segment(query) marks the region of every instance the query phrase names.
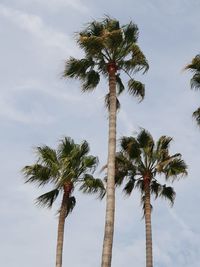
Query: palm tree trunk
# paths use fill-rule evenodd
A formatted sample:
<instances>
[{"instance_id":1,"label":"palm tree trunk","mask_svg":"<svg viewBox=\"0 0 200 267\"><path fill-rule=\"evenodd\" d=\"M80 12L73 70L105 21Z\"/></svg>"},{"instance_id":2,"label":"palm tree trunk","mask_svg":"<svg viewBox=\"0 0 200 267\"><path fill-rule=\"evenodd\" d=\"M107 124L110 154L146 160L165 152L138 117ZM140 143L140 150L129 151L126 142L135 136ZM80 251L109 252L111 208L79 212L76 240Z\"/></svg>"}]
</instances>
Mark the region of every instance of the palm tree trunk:
<instances>
[{"instance_id":1,"label":"palm tree trunk","mask_svg":"<svg viewBox=\"0 0 200 267\"><path fill-rule=\"evenodd\" d=\"M114 226L115 200L115 165L116 143L116 66L112 63L108 65L109 81L109 129L108 152L108 173L107 177L106 196L106 210L105 221L104 238L103 245L102 260L101 267L111 267L112 251L113 242Z\"/></svg>"},{"instance_id":2,"label":"palm tree trunk","mask_svg":"<svg viewBox=\"0 0 200 267\"><path fill-rule=\"evenodd\" d=\"M151 220L151 210L150 193L150 180L151 179L147 178L145 179L144 180L144 188L145 192L144 209L145 221L146 237L146 267L153 267L153 263L152 246L152 237Z\"/></svg>"},{"instance_id":3,"label":"palm tree trunk","mask_svg":"<svg viewBox=\"0 0 200 267\"><path fill-rule=\"evenodd\" d=\"M64 233L64 229L65 221L67 213L68 207L68 200L72 190L72 185L70 184L66 184L64 187L64 192L62 201L60 211L58 227L57 237L57 241L56 258L56 267L62 267L62 259L63 249Z\"/></svg>"}]
</instances>

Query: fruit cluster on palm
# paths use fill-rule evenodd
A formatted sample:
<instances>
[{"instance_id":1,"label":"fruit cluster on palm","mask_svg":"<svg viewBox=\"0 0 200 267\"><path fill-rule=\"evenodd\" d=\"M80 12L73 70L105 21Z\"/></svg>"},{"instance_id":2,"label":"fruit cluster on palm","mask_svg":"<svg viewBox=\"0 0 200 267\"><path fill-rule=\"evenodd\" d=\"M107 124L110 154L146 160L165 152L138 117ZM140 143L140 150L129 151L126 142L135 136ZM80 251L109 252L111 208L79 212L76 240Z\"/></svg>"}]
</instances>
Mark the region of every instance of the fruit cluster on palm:
<instances>
[{"instance_id":1,"label":"fruit cluster on palm","mask_svg":"<svg viewBox=\"0 0 200 267\"><path fill-rule=\"evenodd\" d=\"M56 267L62 267L62 257L64 234L64 230L65 220L68 215L73 209L76 203L76 199L73 195L74 190L77 186L83 193L93 193L98 194L99 197L103 196L104 192L104 185L100 179L95 179L92 174L95 170L98 163L98 158L88 154L89 152L89 144L85 141L80 144L76 144L71 138L64 138L60 143L56 151L48 146L37 147L37 155L38 157L36 163L32 165L26 166L23 169L24 176L27 183L34 183L39 186L50 184L54 189L42 195L37 198L37 204L51 208L59 194L62 195L62 199L59 212L56 258Z\"/></svg>"},{"instance_id":2,"label":"fruit cluster on palm","mask_svg":"<svg viewBox=\"0 0 200 267\"><path fill-rule=\"evenodd\" d=\"M157 180L158 176L164 176L166 182L174 181L176 179L187 174L187 167L180 154L176 154L170 155L169 150L169 146L172 138L165 136L161 136L157 142L155 143L150 133L146 130L142 130L136 137L131 136L129 137L123 137L120 142L121 151L116 154L116 174L115 178L117 187L121 185L125 182L124 192L128 195L130 195L134 189L138 189L141 194L141 200L143 204L146 232L146 267L153 267L152 240L151 217L151 194L156 198L161 197L168 199L173 204L175 196L175 191L171 186L163 185Z\"/></svg>"},{"instance_id":3,"label":"fruit cluster on palm","mask_svg":"<svg viewBox=\"0 0 200 267\"><path fill-rule=\"evenodd\" d=\"M108 176L106 190L106 209L105 228L102 258L102 267L110 267L111 265L112 248L114 228L115 194L115 184L114 180L115 174L116 133L116 111L119 104L117 97L124 91L125 87L121 79L120 75L123 71L128 76L127 87L130 94L144 99L145 92L144 84L134 79L132 75L141 70L144 72L148 70L148 64L144 55L137 44L138 36L138 27L132 22L126 25L121 26L118 20L107 17L101 21L94 21L88 24L86 28L77 35L77 43L84 53L84 58L80 59L71 58L67 60L63 76L66 78L72 78L79 79L82 83L82 92L90 91L96 88L100 81L101 76L108 80L109 84L109 90L105 97L106 103L109 109L109 125L108 148Z\"/></svg>"},{"instance_id":4,"label":"fruit cluster on palm","mask_svg":"<svg viewBox=\"0 0 200 267\"><path fill-rule=\"evenodd\" d=\"M191 80L191 88L197 90L199 90L200 88L200 54L197 55L197 56L193 58L192 62L185 67L186 70L189 70L194 73L194 74ZM197 123L200 127L200 107L195 111L193 112L193 116L196 120Z\"/></svg>"}]
</instances>

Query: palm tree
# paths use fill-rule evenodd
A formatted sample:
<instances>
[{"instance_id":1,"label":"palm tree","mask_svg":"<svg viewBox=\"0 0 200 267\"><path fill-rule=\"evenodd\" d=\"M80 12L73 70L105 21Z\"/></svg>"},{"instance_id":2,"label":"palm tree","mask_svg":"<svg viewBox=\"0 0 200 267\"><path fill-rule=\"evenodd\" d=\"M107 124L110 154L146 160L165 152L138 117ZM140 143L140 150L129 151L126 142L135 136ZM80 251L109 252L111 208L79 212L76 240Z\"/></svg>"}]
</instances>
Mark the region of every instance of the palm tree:
<instances>
[{"instance_id":1,"label":"palm tree","mask_svg":"<svg viewBox=\"0 0 200 267\"><path fill-rule=\"evenodd\" d=\"M126 180L124 191L129 196L136 187L141 193L141 200L143 205L146 231L146 267L153 267L152 242L151 215L151 195L155 195L155 198L160 197L168 199L173 205L175 197L175 192L173 188L164 184L163 186L157 179L158 175L164 176L167 182L173 181L181 176L187 175L187 167L185 163L181 158L181 154L169 155L169 146L172 139L171 137L161 136L157 142L155 143L150 133L145 130L141 130L137 137L123 137L120 144L121 150L116 157L116 185L121 185Z\"/></svg>"},{"instance_id":2,"label":"palm tree","mask_svg":"<svg viewBox=\"0 0 200 267\"><path fill-rule=\"evenodd\" d=\"M33 165L25 166L22 170L24 174L26 183L35 183L39 186L43 186L49 184L53 184L53 190L50 191L38 197L36 201L37 204L51 208L60 193L62 196L62 200L59 212L59 217L57 239L56 262L56 267L62 267L62 258L64 234L64 228L65 220L68 215L73 209L76 203L75 197L72 194L75 188L79 185L79 189L85 193L98 193L100 198L104 193L104 187L102 181L93 177L92 174L95 170L98 163L98 159L92 155L88 155L89 151L89 145L85 140L80 144L76 144L70 137L66 137L60 141L58 148L55 150L47 146L37 147L36 151L38 156L37 161Z\"/></svg>"},{"instance_id":3,"label":"palm tree","mask_svg":"<svg viewBox=\"0 0 200 267\"><path fill-rule=\"evenodd\" d=\"M191 89L199 90L200 88L200 53L193 58L191 63L186 66L185 69L188 70L192 71L194 74L191 80ZM195 111L193 113L193 117L195 118L198 125L199 127L200 125L200 107Z\"/></svg>"},{"instance_id":4,"label":"palm tree","mask_svg":"<svg viewBox=\"0 0 200 267\"><path fill-rule=\"evenodd\" d=\"M81 59L76 59L72 57L66 61L65 69L63 76L66 78L72 78L79 79L82 83L82 92L91 91L96 88L100 81L100 76L103 76L109 82L109 89L105 98L109 111L109 124L108 147L108 175L106 191L106 212L104 238L102 257L102 267L111 267L112 250L114 227L115 195L115 184L114 180L115 174L116 133L116 111L119 104L117 97L119 95L124 91L125 87L119 75L123 72L128 76L128 83L127 81L128 92L132 95L138 97L142 100L144 98L145 92L144 84L132 78L134 74L142 69L144 73L148 68L148 64L144 55L137 44L138 36L138 27L131 21L129 24L121 26L118 20L107 17L100 21L93 21L87 25L85 29L78 34L77 39L77 43L84 53L84 57Z\"/></svg>"}]
</instances>

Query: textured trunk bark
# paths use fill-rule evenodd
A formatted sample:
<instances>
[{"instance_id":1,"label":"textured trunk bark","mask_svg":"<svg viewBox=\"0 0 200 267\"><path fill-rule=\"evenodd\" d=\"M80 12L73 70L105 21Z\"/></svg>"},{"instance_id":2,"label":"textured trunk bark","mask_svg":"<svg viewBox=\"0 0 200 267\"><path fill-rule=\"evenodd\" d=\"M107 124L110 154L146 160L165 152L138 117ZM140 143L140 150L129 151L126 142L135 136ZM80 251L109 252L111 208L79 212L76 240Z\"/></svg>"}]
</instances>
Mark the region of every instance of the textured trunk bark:
<instances>
[{"instance_id":1,"label":"textured trunk bark","mask_svg":"<svg viewBox=\"0 0 200 267\"><path fill-rule=\"evenodd\" d=\"M150 179L148 178L144 180L145 198L144 206L145 220L146 238L146 267L153 267L153 262L152 245L152 237L151 220L151 210L150 193Z\"/></svg>"},{"instance_id":2,"label":"textured trunk bark","mask_svg":"<svg viewBox=\"0 0 200 267\"><path fill-rule=\"evenodd\" d=\"M60 211L58 227L57 237L57 241L56 258L56 267L62 267L62 258L63 250L64 232L65 220L67 213L68 208L67 203L71 193L72 189L72 184L66 184L64 187L64 192L62 201Z\"/></svg>"},{"instance_id":3,"label":"textured trunk bark","mask_svg":"<svg viewBox=\"0 0 200 267\"><path fill-rule=\"evenodd\" d=\"M106 208L105 223L104 238L103 245L102 260L101 267L111 267L112 251L113 242L114 226L115 200L115 165L116 143L116 69L115 65L111 64L108 68L109 76L109 90L110 96L109 119L109 129L108 152L108 164L107 162L108 170L107 182L106 193Z\"/></svg>"}]
</instances>

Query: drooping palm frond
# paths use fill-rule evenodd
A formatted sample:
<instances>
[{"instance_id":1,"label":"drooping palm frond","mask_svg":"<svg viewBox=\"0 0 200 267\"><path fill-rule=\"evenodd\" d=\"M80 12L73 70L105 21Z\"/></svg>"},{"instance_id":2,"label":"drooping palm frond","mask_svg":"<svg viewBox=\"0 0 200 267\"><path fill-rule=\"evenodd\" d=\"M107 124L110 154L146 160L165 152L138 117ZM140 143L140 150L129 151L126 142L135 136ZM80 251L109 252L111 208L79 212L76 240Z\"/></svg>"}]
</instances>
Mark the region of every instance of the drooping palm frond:
<instances>
[{"instance_id":1,"label":"drooping palm frond","mask_svg":"<svg viewBox=\"0 0 200 267\"><path fill-rule=\"evenodd\" d=\"M193 117L196 121L198 126L200 126L200 108L197 109L197 110L193 112Z\"/></svg>"},{"instance_id":2,"label":"drooping palm frond","mask_svg":"<svg viewBox=\"0 0 200 267\"><path fill-rule=\"evenodd\" d=\"M40 196L36 199L36 204L43 207L51 208L54 202L57 198L59 193L59 190L58 189L54 189L54 190L48 192Z\"/></svg>"},{"instance_id":3,"label":"drooping palm frond","mask_svg":"<svg viewBox=\"0 0 200 267\"><path fill-rule=\"evenodd\" d=\"M199 72L194 74L190 82L191 86L191 89L194 89L199 90L200 88L200 70Z\"/></svg>"},{"instance_id":4,"label":"drooping palm frond","mask_svg":"<svg viewBox=\"0 0 200 267\"><path fill-rule=\"evenodd\" d=\"M128 83L128 90L130 94L137 97L141 100L143 100L145 95L145 88L144 84L143 84L140 82L133 79L130 79Z\"/></svg>"},{"instance_id":5,"label":"drooping palm frond","mask_svg":"<svg viewBox=\"0 0 200 267\"><path fill-rule=\"evenodd\" d=\"M175 201L176 194L173 188L173 187L168 186L164 185L161 187L160 193L159 191L159 196L164 198L170 201L171 205L175 204L174 203L174 199Z\"/></svg>"},{"instance_id":6,"label":"drooping palm frond","mask_svg":"<svg viewBox=\"0 0 200 267\"><path fill-rule=\"evenodd\" d=\"M69 199L67 201L67 209L66 218L69 214L69 212L70 214L73 210L76 204L76 198L73 196L69 197Z\"/></svg>"},{"instance_id":7,"label":"drooping palm frond","mask_svg":"<svg viewBox=\"0 0 200 267\"><path fill-rule=\"evenodd\" d=\"M97 194L99 198L102 198L105 194L105 188L103 183L101 179L95 179L92 175L86 174L85 174L83 178L83 181L79 189L79 190L85 192L83 193L92 194Z\"/></svg>"},{"instance_id":8,"label":"drooping palm frond","mask_svg":"<svg viewBox=\"0 0 200 267\"><path fill-rule=\"evenodd\" d=\"M164 170L164 172L166 179L170 179L169 178L173 180L178 178L183 177L187 175L187 166L185 162L181 159L180 158L176 158L171 161L167 165Z\"/></svg>"},{"instance_id":9,"label":"drooping palm frond","mask_svg":"<svg viewBox=\"0 0 200 267\"><path fill-rule=\"evenodd\" d=\"M96 88L99 83L100 79L100 77L99 73L92 69L93 70L91 70L87 72L86 73L84 78L84 82L82 84L82 90L83 92L92 90Z\"/></svg>"},{"instance_id":10,"label":"drooping palm frond","mask_svg":"<svg viewBox=\"0 0 200 267\"><path fill-rule=\"evenodd\" d=\"M155 180L153 180L150 185L150 190L152 195L153 193L155 196L156 199L158 197L160 192L161 192L162 188L161 184L160 184Z\"/></svg>"},{"instance_id":11,"label":"drooping palm frond","mask_svg":"<svg viewBox=\"0 0 200 267\"><path fill-rule=\"evenodd\" d=\"M136 181L134 177L131 177L131 179L129 179L125 186L123 190L124 191L126 195L130 195L132 192L135 186L135 183Z\"/></svg>"},{"instance_id":12,"label":"drooping palm frond","mask_svg":"<svg viewBox=\"0 0 200 267\"><path fill-rule=\"evenodd\" d=\"M117 90L118 89L117 95L120 95L125 89L124 85L120 77L120 74L117 74L116 77Z\"/></svg>"}]
</instances>

